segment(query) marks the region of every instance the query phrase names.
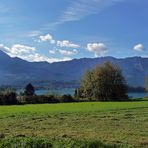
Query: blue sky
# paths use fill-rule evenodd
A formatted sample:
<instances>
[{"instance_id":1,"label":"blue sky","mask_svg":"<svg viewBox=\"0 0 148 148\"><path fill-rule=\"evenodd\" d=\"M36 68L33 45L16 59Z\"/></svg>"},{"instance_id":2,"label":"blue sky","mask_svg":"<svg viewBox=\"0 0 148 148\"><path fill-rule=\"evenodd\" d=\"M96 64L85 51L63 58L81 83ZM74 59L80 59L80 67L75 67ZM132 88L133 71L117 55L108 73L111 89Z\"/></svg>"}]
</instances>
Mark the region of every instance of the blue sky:
<instances>
[{"instance_id":1,"label":"blue sky","mask_svg":"<svg viewBox=\"0 0 148 148\"><path fill-rule=\"evenodd\" d=\"M16 56L29 61L44 61L52 62L70 60L76 58L88 57L89 58L107 56L113 56L119 58L124 57L139 56L148 57L147 47L148 48L148 10L148 0L74 0L4 0L0 0L0 49L7 53L12 57L16 57Z\"/></svg>"}]
</instances>

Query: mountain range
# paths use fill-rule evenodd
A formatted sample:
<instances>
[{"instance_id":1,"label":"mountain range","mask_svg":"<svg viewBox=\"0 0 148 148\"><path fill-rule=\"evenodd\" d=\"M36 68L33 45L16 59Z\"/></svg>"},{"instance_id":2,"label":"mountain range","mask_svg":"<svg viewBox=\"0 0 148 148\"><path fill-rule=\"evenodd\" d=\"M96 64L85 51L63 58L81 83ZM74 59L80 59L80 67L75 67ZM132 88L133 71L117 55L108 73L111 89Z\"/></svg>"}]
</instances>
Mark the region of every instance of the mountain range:
<instances>
[{"instance_id":1,"label":"mountain range","mask_svg":"<svg viewBox=\"0 0 148 148\"><path fill-rule=\"evenodd\" d=\"M43 81L49 83L53 81L60 82L79 82L84 72L88 69L92 68L98 64L101 64L107 61L109 61L117 65L121 68L126 79L129 85L135 87L142 86L142 88L145 84L145 80L148 73L148 58L136 57L132 57L119 59L112 57L89 58L75 59L74 59L70 61L51 63L45 62L29 62L16 57L17 58L12 58L2 51L0 49L0 85L15 85L15 86L20 84L32 82L39 82Z\"/></svg>"}]
</instances>

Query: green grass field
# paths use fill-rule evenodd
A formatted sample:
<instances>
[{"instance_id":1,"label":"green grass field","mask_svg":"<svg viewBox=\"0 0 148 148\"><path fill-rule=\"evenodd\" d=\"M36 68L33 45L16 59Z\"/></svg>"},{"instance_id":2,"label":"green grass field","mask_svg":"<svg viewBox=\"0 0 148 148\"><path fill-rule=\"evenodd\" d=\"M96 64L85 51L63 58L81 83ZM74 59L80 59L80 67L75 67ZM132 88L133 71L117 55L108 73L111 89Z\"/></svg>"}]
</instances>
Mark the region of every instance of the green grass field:
<instances>
[{"instance_id":1,"label":"green grass field","mask_svg":"<svg viewBox=\"0 0 148 148\"><path fill-rule=\"evenodd\" d=\"M13 106L0 106L0 147L18 147L25 147L25 145L37 147L85 147L124 147L148 147L148 101L140 101L136 102L102 102L80 103L56 104L35 105Z\"/></svg>"}]
</instances>

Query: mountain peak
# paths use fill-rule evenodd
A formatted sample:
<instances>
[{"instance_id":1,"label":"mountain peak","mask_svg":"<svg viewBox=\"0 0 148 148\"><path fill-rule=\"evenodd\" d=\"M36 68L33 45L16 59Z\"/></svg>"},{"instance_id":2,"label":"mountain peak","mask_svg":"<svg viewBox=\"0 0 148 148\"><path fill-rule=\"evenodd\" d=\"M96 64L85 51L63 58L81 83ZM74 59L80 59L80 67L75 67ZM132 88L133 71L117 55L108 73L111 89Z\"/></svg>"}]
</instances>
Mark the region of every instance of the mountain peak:
<instances>
[{"instance_id":1,"label":"mountain peak","mask_svg":"<svg viewBox=\"0 0 148 148\"><path fill-rule=\"evenodd\" d=\"M52 64L45 62L31 62L25 61L19 58L12 58L4 52L0 50L0 85L11 85L24 84L24 82L42 82L46 81L47 83L56 81L59 82L79 82L81 78L85 71L94 67L99 64L109 61L113 63L118 65L122 70L125 77L129 85L134 86L144 86L145 82L145 79L148 73L148 58L135 57L123 58L106 57L94 58L89 58L75 59L70 61L53 63Z\"/></svg>"},{"instance_id":2,"label":"mountain peak","mask_svg":"<svg viewBox=\"0 0 148 148\"><path fill-rule=\"evenodd\" d=\"M10 59L10 56L1 50L0 51L0 59Z\"/></svg>"}]
</instances>

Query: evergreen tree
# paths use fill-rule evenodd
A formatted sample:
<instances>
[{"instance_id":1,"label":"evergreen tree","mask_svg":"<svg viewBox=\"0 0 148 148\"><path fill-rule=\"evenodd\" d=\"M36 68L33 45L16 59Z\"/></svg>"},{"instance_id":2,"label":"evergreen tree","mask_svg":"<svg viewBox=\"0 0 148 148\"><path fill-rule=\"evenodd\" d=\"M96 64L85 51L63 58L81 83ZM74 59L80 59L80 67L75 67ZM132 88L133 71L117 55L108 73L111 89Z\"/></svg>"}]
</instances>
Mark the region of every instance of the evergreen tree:
<instances>
[{"instance_id":1,"label":"evergreen tree","mask_svg":"<svg viewBox=\"0 0 148 148\"><path fill-rule=\"evenodd\" d=\"M23 93L27 96L33 96L35 92L35 90L34 86L30 83L25 87L25 92Z\"/></svg>"}]
</instances>

